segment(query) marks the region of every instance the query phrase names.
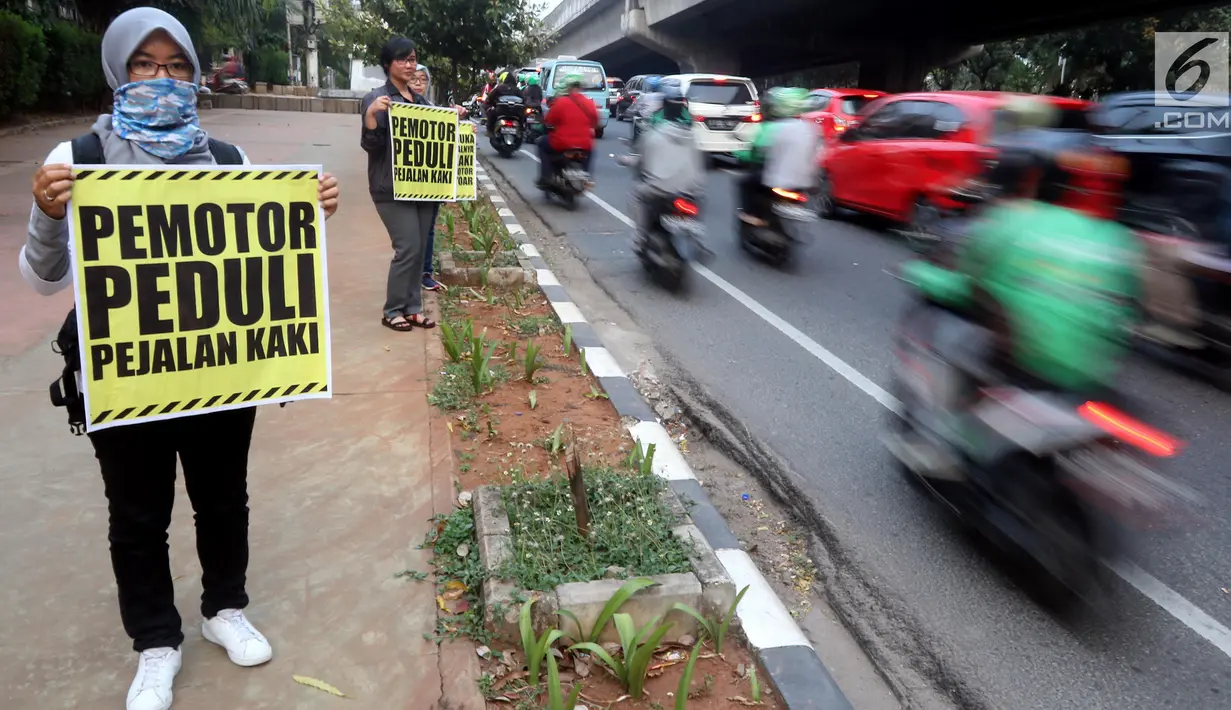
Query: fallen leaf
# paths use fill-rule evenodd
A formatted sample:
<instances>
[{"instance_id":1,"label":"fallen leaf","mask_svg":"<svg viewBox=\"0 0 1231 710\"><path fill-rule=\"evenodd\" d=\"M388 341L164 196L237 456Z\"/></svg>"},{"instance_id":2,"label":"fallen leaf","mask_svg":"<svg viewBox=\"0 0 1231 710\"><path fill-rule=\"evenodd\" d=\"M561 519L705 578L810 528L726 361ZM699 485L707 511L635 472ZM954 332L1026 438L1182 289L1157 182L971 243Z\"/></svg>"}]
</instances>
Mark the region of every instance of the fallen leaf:
<instances>
[{"instance_id":1,"label":"fallen leaf","mask_svg":"<svg viewBox=\"0 0 1231 710\"><path fill-rule=\"evenodd\" d=\"M445 586L445 591L442 595L445 600L455 600L462 597L466 590L466 585L458 580L449 580Z\"/></svg>"},{"instance_id":2,"label":"fallen leaf","mask_svg":"<svg viewBox=\"0 0 1231 710\"><path fill-rule=\"evenodd\" d=\"M331 685L315 678L296 675L291 676L294 681L302 685L310 687L340 697L347 697L342 691Z\"/></svg>"},{"instance_id":3,"label":"fallen leaf","mask_svg":"<svg viewBox=\"0 0 1231 710\"><path fill-rule=\"evenodd\" d=\"M491 654L491 649L485 645L481 645L476 648L476 652L479 657L484 659L488 658Z\"/></svg>"},{"instance_id":4,"label":"fallen leaf","mask_svg":"<svg viewBox=\"0 0 1231 710\"><path fill-rule=\"evenodd\" d=\"M578 676L582 678L587 678L590 674L590 667L588 663L580 661L577 661L575 665L575 671Z\"/></svg>"},{"instance_id":5,"label":"fallen leaf","mask_svg":"<svg viewBox=\"0 0 1231 710\"><path fill-rule=\"evenodd\" d=\"M437 594L436 601L438 606L441 611L447 611L446 603L445 599L441 596Z\"/></svg>"},{"instance_id":6,"label":"fallen leaf","mask_svg":"<svg viewBox=\"0 0 1231 710\"><path fill-rule=\"evenodd\" d=\"M507 675L493 684L492 689L494 691L498 691L510 682L526 677L529 673L526 671L519 671Z\"/></svg>"},{"instance_id":7,"label":"fallen leaf","mask_svg":"<svg viewBox=\"0 0 1231 710\"><path fill-rule=\"evenodd\" d=\"M449 432L452 433L454 431L452 422L446 422Z\"/></svg>"}]
</instances>

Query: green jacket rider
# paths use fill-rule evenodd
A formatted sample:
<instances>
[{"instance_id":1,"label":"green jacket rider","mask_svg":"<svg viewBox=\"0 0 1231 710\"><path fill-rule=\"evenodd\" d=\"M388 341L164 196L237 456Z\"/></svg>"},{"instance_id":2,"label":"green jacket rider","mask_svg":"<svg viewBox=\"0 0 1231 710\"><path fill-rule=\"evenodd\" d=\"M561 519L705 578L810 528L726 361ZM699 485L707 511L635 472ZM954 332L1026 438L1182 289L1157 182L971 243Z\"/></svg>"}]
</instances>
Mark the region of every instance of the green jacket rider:
<instances>
[{"instance_id":1,"label":"green jacket rider","mask_svg":"<svg viewBox=\"0 0 1231 710\"><path fill-rule=\"evenodd\" d=\"M969 240L962 245L953 271L921 260L904 265L901 276L917 285L932 300L964 310L974 305L976 291L982 291L1001 307L1011 336L1008 355L1017 367L1051 384L1072 391L1085 391L1110 385L1118 367L1118 357L1123 351L1123 333L1133 319L1132 301L1138 290L1138 267L1142 254L1136 238L1125 226L1071 208L1035 199L1015 198L990 206L973 226Z\"/></svg>"}]
</instances>

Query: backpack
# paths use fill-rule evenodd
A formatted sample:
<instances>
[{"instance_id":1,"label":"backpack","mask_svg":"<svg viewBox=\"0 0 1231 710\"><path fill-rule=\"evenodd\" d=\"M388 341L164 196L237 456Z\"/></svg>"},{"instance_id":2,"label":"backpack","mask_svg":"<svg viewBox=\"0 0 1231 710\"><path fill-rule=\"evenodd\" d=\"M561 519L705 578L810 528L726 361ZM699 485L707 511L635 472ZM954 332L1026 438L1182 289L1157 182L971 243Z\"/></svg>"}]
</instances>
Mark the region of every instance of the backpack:
<instances>
[{"instance_id":1,"label":"backpack","mask_svg":"<svg viewBox=\"0 0 1231 710\"><path fill-rule=\"evenodd\" d=\"M52 350L61 355L65 364L61 376L50 385L50 398L53 406L66 408L71 432L76 436L85 432L85 401L77 385L76 374L81 368L80 345L78 334L77 315L75 306L67 315L52 345ZM101 139L93 132L72 140L73 164L106 164ZM209 138L208 147L218 165L243 165L243 157L238 148L225 142Z\"/></svg>"}]
</instances>

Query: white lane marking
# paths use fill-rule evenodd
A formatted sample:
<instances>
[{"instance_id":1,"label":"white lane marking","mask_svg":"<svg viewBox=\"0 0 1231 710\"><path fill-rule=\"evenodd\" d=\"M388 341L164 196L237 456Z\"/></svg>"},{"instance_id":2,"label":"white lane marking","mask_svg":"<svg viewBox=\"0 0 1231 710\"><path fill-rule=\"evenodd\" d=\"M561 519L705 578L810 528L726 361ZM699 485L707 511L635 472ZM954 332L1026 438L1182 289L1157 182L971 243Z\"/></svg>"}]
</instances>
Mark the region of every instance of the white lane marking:
<instances>
[{"instance_id":1,"label":"white lane marking","mask_svg":"<svg viewBox=\"0 0 1231 710\"><path fill-rule=\"evenodd\" d=\"M541 162L539 158L535 155L524 149L519 149L519 152L529 157L537 163Z\"/></svg>"},{"instance_id":2,"label":"white lane marking","mask_svg":"<svg viewBox=\"0 0 1231 710\"><path fill-rule=\"evenodd\" d=\"M650 443L654 445L652 464L653 473L666 480L696 480L694 473L670 435L660 423L653 421L640 421L627 427L636 442L640 444L644 453L648 452Z\"/></svg>"},{"instance_id":3,"label":"white lane marking","mask_svg":"<svg viewBox=\"0 0 1231 710\"><path fill-rule=\"evenodd\" d=\"M586 347L581 349L585 352L587 369L596 377L625 377L625 373L621 369L610 353L603 347Z\"/></svg>"},{"instance_id":4,"label":"white lane marking","mask_svg":"<svg viewBox=\"0 0 1231 710\"><path fill-rule=\"evenodd\" d=\"M1227 655L1231 657L1231 630L1214 619L1194 604L1143 570L1130 563L1106 564L1119 576L1162 609ZM817 358L886 408L897 413L900 406L898 400L842 360L762 305L750 296L701 265L693 263L693 268L701 275ZM636 227L633 221L597 196L589 192L586 196L629 227Z\"/></svg>"},{"instance_id":5,"label":"white lane marking","mask_svg":"<svg viewBox=\"0 0 1231 710\"><path fill-rule=\"evenodd\" d=\"M793 646L813 647L777 595L746 552L736 549L721 549L714 552L733 581L735 589L749 588L736 610L741 627L749 642L755 649L777 648Z\"/></svg>"},{"instance_id":6,"label":"white lane marking","mask_svg":"<svg viewBox=\"0 0 1231 710\"><path fill-rule=\"evenodd\" d=\"M1148 573L1126 560L1104 562L1110 569L1145 596L1211 643L1226 655L1231 656L1231 631L1185 598Z\"/></svg>"}]
</instances>

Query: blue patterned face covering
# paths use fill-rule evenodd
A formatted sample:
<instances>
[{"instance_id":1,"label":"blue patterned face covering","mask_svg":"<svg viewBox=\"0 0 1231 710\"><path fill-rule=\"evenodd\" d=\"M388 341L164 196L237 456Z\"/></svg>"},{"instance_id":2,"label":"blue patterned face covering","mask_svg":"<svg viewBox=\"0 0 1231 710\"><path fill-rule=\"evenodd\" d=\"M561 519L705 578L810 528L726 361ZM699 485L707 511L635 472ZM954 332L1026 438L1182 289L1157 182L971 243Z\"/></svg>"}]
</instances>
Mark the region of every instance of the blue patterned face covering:
<instances>
[{"instance_id":1,"label":"blue patterned face covering","mask_svg":"<svg viewBox=\"0 0 1231 710\"><path fill-rule=\"evenodd\" d=\"M123 84L115 92L112 118L114 131L117 136L133 143L152 155L168 160L182 156L194 147L202 133L197 113L197 85L166 77Z\"/></svg>"}]
</instances>

